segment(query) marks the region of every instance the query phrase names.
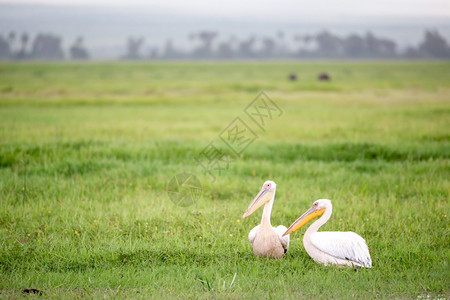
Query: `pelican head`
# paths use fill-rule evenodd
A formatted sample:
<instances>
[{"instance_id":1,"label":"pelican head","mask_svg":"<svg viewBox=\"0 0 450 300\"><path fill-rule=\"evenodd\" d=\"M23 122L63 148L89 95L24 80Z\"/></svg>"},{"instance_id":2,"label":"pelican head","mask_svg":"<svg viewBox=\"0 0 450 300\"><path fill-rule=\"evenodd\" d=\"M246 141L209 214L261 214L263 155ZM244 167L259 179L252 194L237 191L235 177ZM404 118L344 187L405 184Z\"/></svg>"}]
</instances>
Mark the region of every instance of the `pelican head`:
<instances>
[{"instance_id":1,"label":"pelican head","mask_svg":"<svg viewBox=\"0 0 450 300\"><path fill-rule=\"evenodd\" d=\"M324 213L326 209L331 209L332 205L331 200L325 199L320 199L315 201L311 207L293 223L290 226L287 230L283 235L284 236L288 234L292 233L296 231L302 227L314 218L320 216Z\"/></svg>"},{"instance_id":2,"label":"pelican head","mask_svg":"<svg viewBox=\"0 0 450 300\"><path fill-rule=\"evenodd\" d=\"M250 204L245 212L242 217L243 219L248 216L250 215L260 207L265 204L272 200L274 196L276 188L276 186L275 182L269 180L269 181L264 182L259 193L258 193L254 199Z\"/></svg>"}]
</instances>

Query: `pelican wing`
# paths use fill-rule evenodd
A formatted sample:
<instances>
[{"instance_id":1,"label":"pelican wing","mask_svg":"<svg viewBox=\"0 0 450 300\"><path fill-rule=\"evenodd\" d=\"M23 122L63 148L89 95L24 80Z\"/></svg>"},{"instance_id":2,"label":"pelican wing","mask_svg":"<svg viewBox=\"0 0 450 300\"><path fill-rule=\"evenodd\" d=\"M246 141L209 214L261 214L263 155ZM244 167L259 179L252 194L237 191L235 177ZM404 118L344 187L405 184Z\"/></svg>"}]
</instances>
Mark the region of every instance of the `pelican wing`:
<instances>
[{"instance_id":1,"label":"pelican wing","mask_svg":"<svg viewBox=\"0 0 450 300\"><path fill-rule=\"evenodd\" d=\"M258 230L260 226L261 225L258 225L252 229L249 233L248 238L250 243L253 244L253 242L256 236Z\"/></svg>"},{"instance_id":2,"label":"pelican wing","mask_svg":"<svg viewBox=\"0 0 450 300\"><path fill-rule=\"evenodd\" d=\"M311 243L320 250L328 254L338 258L355 262L366 267L371 267L372 263L369 251L365 240L357 234L353 232L316 232L310 235Z\"/></svg>"},{"instance_id":3,"label":"pelican wing","mask_svg":"<svg viewBox=\"0 0 450 300\"><path fill-rule=\"evenodd\" d=\"M278 234L280 238L281 243L284 249L285 254L286 253L288 249L289 245L290 237L291 236L287 235L283 237L282 236L287 230L286 226L280 225L273 229L278 233Z\"/></svg>"}]
</instances>

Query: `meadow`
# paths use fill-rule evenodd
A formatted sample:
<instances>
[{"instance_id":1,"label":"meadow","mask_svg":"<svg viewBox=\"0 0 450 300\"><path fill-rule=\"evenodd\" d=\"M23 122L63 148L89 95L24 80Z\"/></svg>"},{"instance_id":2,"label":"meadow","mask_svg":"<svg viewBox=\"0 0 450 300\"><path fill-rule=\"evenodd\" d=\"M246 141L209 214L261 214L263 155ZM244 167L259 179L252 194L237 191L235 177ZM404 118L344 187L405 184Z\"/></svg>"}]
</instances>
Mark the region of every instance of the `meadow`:
<instances>
[{"instance_id":1,"label":"meadow","mask_svg":"<svg viewBox=\"0 0 450 300\"><path fill-rule=\"evenodd\" d=\"M46 299L81 298L274 299L378 298L383 299L450 299L450 238L449 234L450 146L450 62L377 61L373 62L192 62L0 63L0 298L21 298L23 289L38 288ZM303 229L292 234L289 250L284 258L276 260L254 256L246 235L260 220L262 209L242 221L242 213L268 178L278 183L271 224L288 226L318 198L333 200L333 216L321 230L355 231L367 240L374 265L372 269L325 267L314 262L306 253L302 243ZM177 205L168 198L167 186L172 177L183 172L195 174L202 186L202 194L188 206ZM258 135L239 156L233 156L220 134L238 116ZM243 111L263 90L282 111L261 129ZM211 175L199 168L197 161L211 141L221 152L230 154L231 161ZM317 81L316 76L321 70L332 75L330 82ZM289 72L297 72L298 81L288 81Z\"/></svg>"}]
</instances>

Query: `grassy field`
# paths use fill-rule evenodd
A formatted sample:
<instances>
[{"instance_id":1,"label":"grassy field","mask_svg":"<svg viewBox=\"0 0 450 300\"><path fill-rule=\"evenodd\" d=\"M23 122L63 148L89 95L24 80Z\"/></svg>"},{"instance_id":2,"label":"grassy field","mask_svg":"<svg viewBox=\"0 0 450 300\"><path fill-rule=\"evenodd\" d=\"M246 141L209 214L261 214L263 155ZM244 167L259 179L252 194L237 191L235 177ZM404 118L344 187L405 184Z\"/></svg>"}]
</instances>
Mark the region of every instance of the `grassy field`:
<instances>
[{"instance_id":1,"label":"grassy field","mask_svg":"<svg viewBox=\"0 0 450 300\"><path fill-rule=\"evenodd\" d=\"M450 295L450 204L450 62L295 62L198 63L182 62L148 63L51 63L0 64L0 298L18 298L26 287L40 289L46 298L197 298L272 299L365 298L406 299L431 298L448 299ZM243 221L241 216L266 179L273 179L278 185L272 218L272 225L289 225L318 198L333 199L333 216L322 230L354 230L367 240L375 268L356 270L317 265L305 252L302 242L303 229L293 234L288 254L280 260L255 257L247 240L247 233L259 223L262 209ZM230 153L220 134L236 117L240 117L258 136L239 156L212 176L203 172L196 161L211 142L225 153ZM195 174L202 184L202 196L187 207L177 206L169 199L166 188L170 179L181 171ZM268 121L262 131L243 111L262 90L282 109L283 114ZM332 82L317 82L316 74L325 70L332 75ZM291 83L286 76L297 71L300 80Z\"/></svg>"}]
</instances>

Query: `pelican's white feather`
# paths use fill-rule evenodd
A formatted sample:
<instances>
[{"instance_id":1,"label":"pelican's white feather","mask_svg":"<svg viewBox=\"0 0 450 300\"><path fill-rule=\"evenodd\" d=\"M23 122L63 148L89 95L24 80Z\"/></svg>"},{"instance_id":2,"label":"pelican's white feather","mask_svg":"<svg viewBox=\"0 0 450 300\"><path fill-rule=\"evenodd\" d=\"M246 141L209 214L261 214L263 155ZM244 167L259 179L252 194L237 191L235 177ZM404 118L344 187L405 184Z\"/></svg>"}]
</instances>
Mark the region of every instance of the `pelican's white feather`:
<instances>
[{"instance_id":1,"label":"pelican's white feather","mask_svg":"<svg viewBox=\"0 0 450 300\"><path fill-rule=\"evenodd\" d=\"M255 238L257 233L260 226L261 225L258 225L254 227L249 233L248 238L250 243L251 243L252 245Z\"/></svg>"},{"instance_id":2,"label":"pelican's white feather","mask_svg":"<svg viewBox=\"0 0 450 300\"><path fill-rule=\"evenodd\" d=\"M366 267L371 267L372 263L368 247L364 238L353 232L316 232L311 234L310 239L311 243L320 250L330 255L340 259L351 261Z\"/></svg>"},{"instance_id":3,"label":"pelican's white feather","mask_svg":"<svg viewBox=\"0 0 450 300\"><path fill-rule=\"evenodd\" d=\"M287 228L285 226L281 225L280 225L273 229L279 234L281 242L284 249L285 249L285 253L287 252L289 245L290 237L291 236L287 235L283 237L282 235L286 232Z\"/></svg>"}]
</instances>

